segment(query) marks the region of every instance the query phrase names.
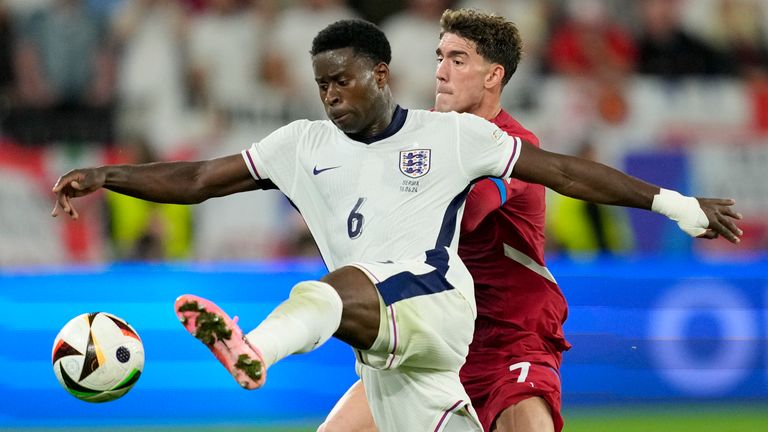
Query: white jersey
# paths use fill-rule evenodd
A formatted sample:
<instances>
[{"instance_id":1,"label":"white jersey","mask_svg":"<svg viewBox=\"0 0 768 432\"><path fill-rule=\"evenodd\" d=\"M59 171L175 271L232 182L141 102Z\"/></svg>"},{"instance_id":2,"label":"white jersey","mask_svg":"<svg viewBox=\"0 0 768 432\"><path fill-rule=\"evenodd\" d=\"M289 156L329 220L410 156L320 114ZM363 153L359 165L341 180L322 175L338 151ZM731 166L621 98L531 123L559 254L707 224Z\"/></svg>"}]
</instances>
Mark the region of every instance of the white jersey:
<instances>
[{"instance_id":1,"label":"white jersey","mask_svg":"<svg viewBox=\"0 0 768 432\"><path fill-rule=\"evenodd\" d=\"M256 180L269 179L289 198L302 214L330 271L356 261L409 260L424 256L425 251L445 248L456 253L464 200L473 181L486 176L509 177L520 152L520 139L508 135L490 122L470 114L440 113L421 110L405 110L398 107L392 123L388 129L367 143L350 138L329 121L296 121L277 130L242 153L249 170Z\"/></svg>"}]
</instances>

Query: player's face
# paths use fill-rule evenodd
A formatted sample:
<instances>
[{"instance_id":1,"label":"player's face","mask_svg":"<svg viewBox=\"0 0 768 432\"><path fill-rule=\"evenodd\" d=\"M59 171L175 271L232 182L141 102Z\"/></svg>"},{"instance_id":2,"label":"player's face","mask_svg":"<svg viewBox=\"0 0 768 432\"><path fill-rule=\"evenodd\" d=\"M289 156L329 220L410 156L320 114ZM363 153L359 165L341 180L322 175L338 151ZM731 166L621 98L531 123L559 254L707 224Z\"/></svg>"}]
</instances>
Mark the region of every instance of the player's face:
<instances>
[{"instance_id":1,"label":"player's face","mask_svg":"<svg viewBox=\"0 0 768 432\"><path fill-rule=\"evenodd\" d=\"M491 65L481 56L477 52L475 43L452 33L444 33L436 50L437 60L435 110L442 112L452 111L463 112L471 112L480 105L484 96L484 87Z\"/></svg>"},{"instance_id":2,"label":"player's face","mask_svg":"<svg viewBox=\"0 0 768 432\"><path fill-rule=\"evenodd\" d=\"M373 66L371 61L363 57L356 56L352 48L344 48L320 53L313 57L313 67L320 97L328 117L338 128L347 133L365 134L379 120L378 116L382 113L381 106L383 84L377 76L382 65ZM387 125L390 119L386 118Z\"/></svg>"}]
</instances>

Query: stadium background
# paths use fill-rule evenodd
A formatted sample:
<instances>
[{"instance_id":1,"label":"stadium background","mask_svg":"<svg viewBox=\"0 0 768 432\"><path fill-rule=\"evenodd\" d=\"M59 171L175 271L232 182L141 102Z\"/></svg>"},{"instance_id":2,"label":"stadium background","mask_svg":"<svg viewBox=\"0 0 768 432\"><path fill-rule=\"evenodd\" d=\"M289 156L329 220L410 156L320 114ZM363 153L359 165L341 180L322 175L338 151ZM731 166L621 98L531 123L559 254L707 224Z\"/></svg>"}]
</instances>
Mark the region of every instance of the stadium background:
<instances>
[{"instance_id":1,"label":"stadium background","mask_svg":"<svg viewBox=\"0 0 768 432\"><path fill-rule=\"evenodd\" d=\"M744 216L745 239L737 248L724 241L691 241L672 223L650 213L590 207L550 195L549 262L571 305L566 334L575 347L565 357L563 372L566 430L768 430L768 219L768 185L763 176L768 163L768 3L758 0L463 0L338 1L324 0L0 0L0 311L0 401L0 429L68 428L146 430L239 427L273 431L284 425L310 431L354 377L351 353L337 341L274 367L267 388L251 394L238 389L198 343L185 336L170 310L171 301L183 291L212 296L240 315L244 327L254 325L298 280L320 276L324 270L303 224L279 193L265 192L214 200L192 208L150 205L104 193L80 201L81 221L52 220L50 188L58 175L73 167L110 162L204 158L236 152L293 118L322 118L307 53L311 38L323 26L341 17L360 16L379 22L393 43L393 89L402 106L429 108L439 12L447 6L481 6L517 21L526 44L524 61L505 92L504 106L541 137L545 149L594 158L656 183L694 195L735 197ZM109 404L85 405L59 389L50 367L50 348L57 330L74 315L106 309L130 321L143 337L148 359L143 377L125 398ZM658 33L679 35L668 47L653 38Z\"/></svg>"}]
</instances>

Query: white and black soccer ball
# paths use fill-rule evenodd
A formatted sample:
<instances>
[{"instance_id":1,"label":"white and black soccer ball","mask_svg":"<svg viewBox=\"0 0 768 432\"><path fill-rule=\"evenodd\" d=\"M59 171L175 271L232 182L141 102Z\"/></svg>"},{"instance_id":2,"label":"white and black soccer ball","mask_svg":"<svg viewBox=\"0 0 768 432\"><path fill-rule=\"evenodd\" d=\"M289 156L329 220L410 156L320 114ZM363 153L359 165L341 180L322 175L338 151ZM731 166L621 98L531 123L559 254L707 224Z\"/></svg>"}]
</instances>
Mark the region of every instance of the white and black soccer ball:
<instances>
[{"instance_id":1,"label":"white and black soccer ball","mask_svg":"<svg viewBox=\"0 0 768 432\"><path fill-rule=\"evenodd\" d=\"M54 372L61 385L71 394L79 399L89 402L106 402L120 398L130 390L140 377L144 364L144 352L142 342L137 332L123 319L105 312L81 314L68 322L55 337L52 353L52 360Z\"/></svg>"}]
</instances>

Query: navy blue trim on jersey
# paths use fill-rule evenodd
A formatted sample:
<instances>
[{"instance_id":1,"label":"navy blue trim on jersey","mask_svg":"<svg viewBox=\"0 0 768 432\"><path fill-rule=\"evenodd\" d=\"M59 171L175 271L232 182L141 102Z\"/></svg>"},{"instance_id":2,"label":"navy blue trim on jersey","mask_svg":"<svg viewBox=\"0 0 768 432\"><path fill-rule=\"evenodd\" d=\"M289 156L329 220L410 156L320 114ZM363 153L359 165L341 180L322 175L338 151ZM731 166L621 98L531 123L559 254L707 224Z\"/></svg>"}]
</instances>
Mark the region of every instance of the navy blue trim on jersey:
<instances>
[{"instance_id":1,"label":"navy blue trim on jersey","mask_svg":"<svg viewBox=\"0 0 768 432\"><path fill-rule=\"evenodd\" d=\"M453 289L454 287L450 285L445 277L445 273L440 270L436 270L422 275L417 275L410 272L402 272L390 277L376 285L379 292L386 306L388 306L398 301L419 296L437 293ZM444 267L447 271L447 253L444 248L441 253L445 255L445 262Z\"/></svg>"},{"instance_id":2,"label":"navy blue trim on jersey","mask_svg":"<svg viewBox=\"0 0 768 432\"><path fill-rule=\"evenodd\" d=\"M449 255L447 249L455 235L458 212L464 202L471 188L470 184L466 189L456 196L447 207L435 248L426 252L426 263L436 269L434 271L421 275L416 275L409 272L402 272L376 284L379 293L387 306L398 301L422 295L426 295L454 289L445 276L449 269Z\"/></svg>"},{"instance_id":3,"label":"navy blue trim on jersey","mask_svg":"<svg viewBox=\"0 0 768 432\"><path fill-rule=\"evenodd\" d=\"M500 207L506 202L507 198L507 193L506 186L504 183L504 181L498 178L490 178L496 185L499 190L500 196Z\"/></svg>"},{"instance_id":4,"label":"navy blue trim on jersey","mask_svg":"<svg viewBox=\"0 0 768 432\"><path fill-rule=\"evenodd\" d=\"M404 109L397 105L393 114L392 120L385 130L372 137L364 137L358 134L346 134L349 138L366 144L370 144L390 137L399 131L403 126L406 120L408 110Z\"/></svg>"},{"instance_id":5,"label":"navy blue trim on jersey","mask_svg":"<svg viewBox=\"0 0 768 432\"><path fill-rule=\"evenodd\" d=\"M467 197L472 185L479 180L475 180L452 200L446 209L441 228L435 245L435 249L439 249L450 246L455 234L459 210L465 201Z\"/></svg>"},{"instance_id":6,"label":"navy blue trim on jersey","mask_svg":"<svg viewBox=\"0 0 768 432\"><path fill-rule=\"evenodd\" d=\"M438 273L439 271L441 275L446 275L449 268L449 256L446 248L442 247L441 248L430 250L426 252L426 263L431 266L437 269Z\"/></svg>"}]
</instances>

